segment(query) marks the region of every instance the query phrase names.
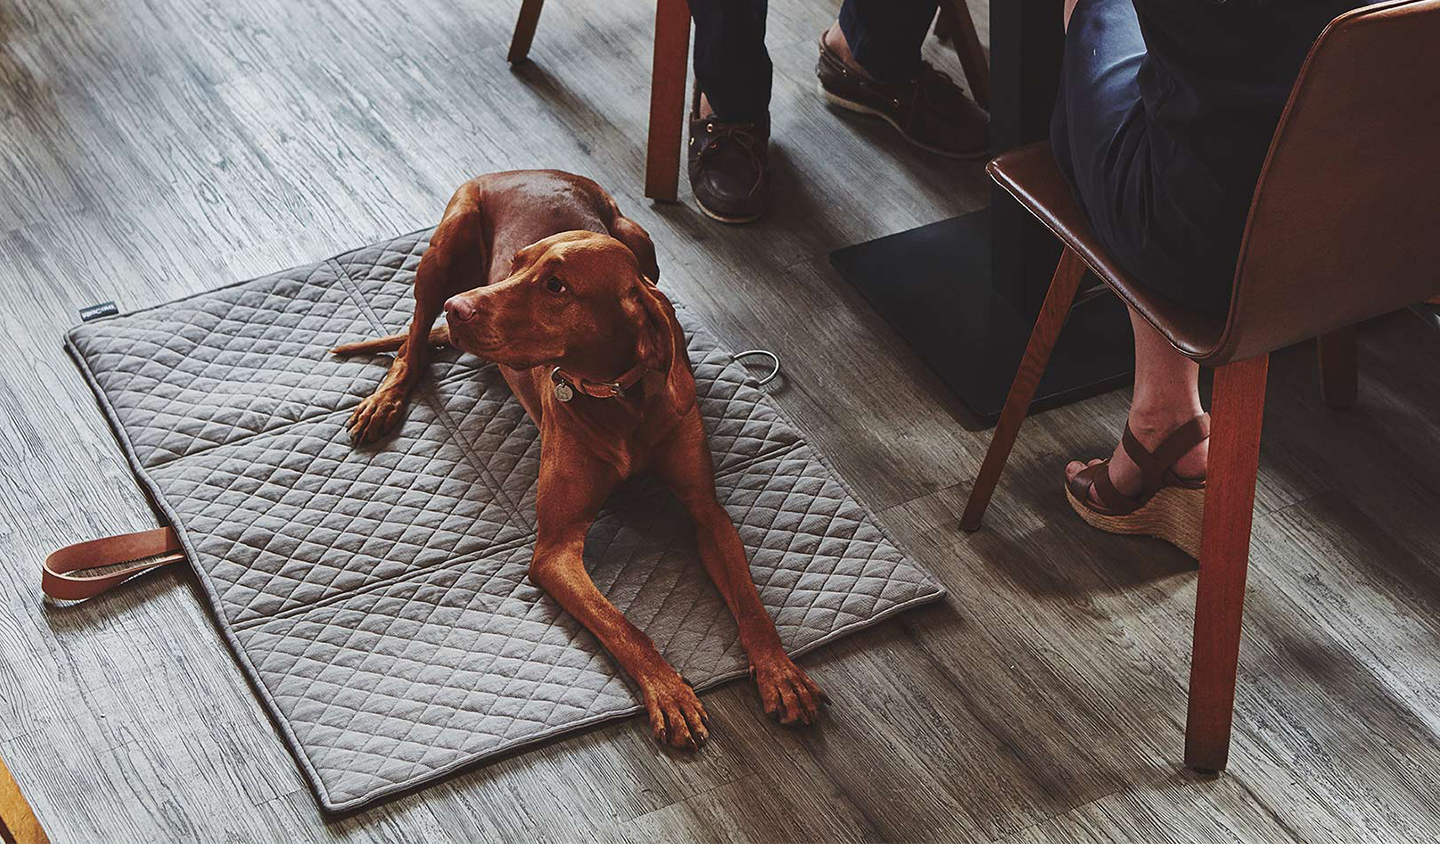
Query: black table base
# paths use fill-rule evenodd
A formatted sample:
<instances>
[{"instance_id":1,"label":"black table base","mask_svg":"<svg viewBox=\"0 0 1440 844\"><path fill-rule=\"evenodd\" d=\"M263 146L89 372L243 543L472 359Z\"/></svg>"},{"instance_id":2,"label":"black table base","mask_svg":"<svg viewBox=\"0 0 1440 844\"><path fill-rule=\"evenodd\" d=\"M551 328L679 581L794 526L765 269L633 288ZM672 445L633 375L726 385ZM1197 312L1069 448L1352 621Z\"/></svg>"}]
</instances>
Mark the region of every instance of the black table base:
<instances>
[{"instance_id":1,"label":"black table base","mask_svg":"<svg viewBox=\"0 0 1440 844\"><path fill-rule=\"evenodd\" d=\"M990 212L981 211L837 250L829 257L840 274L851 283L914 349L918 355L985 426L993 425L999 416L1033 326L1033 318L1020 314L992 285ZM1037 392L1032 411L1048 408L1103 392L1129 382L1133 371L1133 341L1125 306L1109 293L1076 300Z\"/></svg>"}]
</instances>

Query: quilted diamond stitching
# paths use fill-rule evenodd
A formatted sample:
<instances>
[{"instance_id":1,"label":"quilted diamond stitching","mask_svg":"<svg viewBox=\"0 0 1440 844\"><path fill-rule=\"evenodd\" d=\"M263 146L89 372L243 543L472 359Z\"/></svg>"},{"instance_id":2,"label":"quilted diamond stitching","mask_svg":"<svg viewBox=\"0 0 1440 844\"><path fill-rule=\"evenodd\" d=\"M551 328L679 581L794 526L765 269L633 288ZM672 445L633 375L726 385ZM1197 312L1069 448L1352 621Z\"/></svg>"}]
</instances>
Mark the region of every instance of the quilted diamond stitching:
<instances>
[{"instance_id":1,"label":"quilted diamond stitching","mask_svg":"<svg viewBox=\"0 0 1440 844\"><path fill-rule=\"evenodd\" d=\"M384 370L355 365L329 355L327 350L344 338L367 330L368 321L330 268L324 263L287 271L147 311L138 318L115 319L77 327L70 334L118 416L142 465L152 467L357 402L374 389Z\"/></svg>"},{"instance_id":2,"label":"quilted diamond stitching","mask_svg":"<svg viewBox=\"0 0 1440 844\"><path fill-rule=\"evenodd\" d=\"M443 359L397 435L374 449L354 449L342 431L349 408L379 380L382 361L338 361L322 353L335 341L400 329L409 317L409 286L429 235L423 232L139 314L75 329L71 339L120 422L138 469L152 478L196 551L196 568L216 598L218 619L236 637L245 665L262 685L323 805L345 810L557 732L636 710L639 700L597 641L524 577L532 550L539 435L492 366L459 354ZM683 307L676 309L688 333L700 407L715 455L717 493L738 525L758 588L788 648L796 653L942 592L902 555L765 396ZM586 563L598 585L696 685L707 686L744 671L745 661L733 621L699 563L692 528L677 502L654 479L640 479L618 490L587 536Z\"/></svg>"},{"instance_id":3,"label":"quilted diamond stitching","mask_svg":"<svg viewBox=\"0 0 1440 844\"><path fill-rule=\"evenodd\" d=\"M413 315L414 302L412 288L422 255L429 243L430 230L420 233L402 236L353 251L331 260L335 268L351 286L366 309L372 324L346 340L360 340L379 335L402 333L406 330ZM433 377L440 379L482 366L484 362L453 348L432 350L429 370ZM389 356L375 356L388 364Z\"/></svg>"},{"instance_id":4,"label":"quilted diamond stitching","mask_svg":"<svg viewBox=\"0 0 1440 844\"><path fill-rule=\"evenodd\" d=\"M486 548L523 541L527 535L495 501L495 493L423 403L412 407L398 434L375 449L354 449L343 429L348 410L294 425L267 438L264 449L243 443L221 446L152 470L182 518L232 624L241 625L405 573Z\"/></svg>"}]
</instances>

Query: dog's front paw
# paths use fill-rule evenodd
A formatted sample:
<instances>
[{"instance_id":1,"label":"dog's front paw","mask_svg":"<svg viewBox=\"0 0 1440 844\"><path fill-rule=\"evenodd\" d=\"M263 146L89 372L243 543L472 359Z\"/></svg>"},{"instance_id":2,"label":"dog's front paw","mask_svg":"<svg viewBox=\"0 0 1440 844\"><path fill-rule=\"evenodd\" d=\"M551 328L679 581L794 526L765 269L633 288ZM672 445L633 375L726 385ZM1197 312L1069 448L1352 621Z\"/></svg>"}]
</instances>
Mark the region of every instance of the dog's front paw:
<instances>
[{"instance_id":1,"label":"dog's front paw","mask_svg":"<svg viewBox=\"0 0 1440 844\"><path fill-rule=\"evenodd\" d=\"M752 660L750 673L757 685L765 713L786 725L811 724L817 719L821 706L829 703L829 697L784 652L773 656Z\"/></svg>"},{"instance_id":2,"label":"dog's front paw","mask_svg":"<svg viewBox=\"0 0 1440 844\"><path fill-rule=\"evenodd\" d=\"M356 407L347 423L347 428L353 442L359 444L374 442L393 430L399 422L405 404L404 397L391 390L382 389L369 396Z\"/></svg>"},{"instance_id":3,"label":"dog's front paw","mask_svg":"<svg viewBox=\"0 0 1440 844\"><path fill-rule=\"evenodd\" d=\"M668 669L653 676L639 680L653 735L657 741L679 748L695 750L708 739L708 716L693 689L678 673Z\"/></svg>"}]
</instances>

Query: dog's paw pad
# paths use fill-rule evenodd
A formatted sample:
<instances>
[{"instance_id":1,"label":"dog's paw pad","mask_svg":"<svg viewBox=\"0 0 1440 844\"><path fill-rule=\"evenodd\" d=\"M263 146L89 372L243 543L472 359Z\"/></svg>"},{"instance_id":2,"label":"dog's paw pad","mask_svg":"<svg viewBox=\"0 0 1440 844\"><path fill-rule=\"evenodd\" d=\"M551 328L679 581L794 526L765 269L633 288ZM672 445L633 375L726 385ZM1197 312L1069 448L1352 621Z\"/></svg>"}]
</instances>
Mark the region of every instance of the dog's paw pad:
<instances>
[{"instance_id":1,"label":"dog's paw pad","mask_svg":"<svg viewBox=\"0 0 1440 844\"><path fill-rule=\"evenodd\" d=\"M352 413L346 426L353 442L360 444L373 442L395 429L400 419L404 406L404 401L382 391L371 395L361 402Z\"/></svg>"},{"instance_id":2,"label":"dog's paw pad","mask_svg":"<svg viewBox=\"0 0 1440 844\"><path fill-rule=\"evenodd\" d=\"M679 749L696 750L709 739L708 716L695 691L678 676L670 677L641 682L645 702L652 732L656 740Z\"/></svg>"}]
</instances>

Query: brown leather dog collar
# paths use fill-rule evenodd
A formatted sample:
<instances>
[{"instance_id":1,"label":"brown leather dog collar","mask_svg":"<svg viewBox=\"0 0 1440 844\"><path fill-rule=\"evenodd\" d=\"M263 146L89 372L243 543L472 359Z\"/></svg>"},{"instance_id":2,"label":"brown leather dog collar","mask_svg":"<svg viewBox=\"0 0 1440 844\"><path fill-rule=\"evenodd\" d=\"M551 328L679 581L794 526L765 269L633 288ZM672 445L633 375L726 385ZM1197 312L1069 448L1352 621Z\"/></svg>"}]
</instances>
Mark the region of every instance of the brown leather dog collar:
<instances>
[{"instance_id":1,"label":"brown leather dog collar","mask_svg":"<svg viewBox=\"0 0 1440 844\"><path fill-rule=\"evenodd\" d=\"M639 362L612 382L596 382L570 375L557 366L552 370L551 375L555 397L562 402L569 402L577 392L598 399L617 398L624 397L626 390L632 387L642 379L645 373L645 366L643 362Z\"/></svg>"}]
</instances>

